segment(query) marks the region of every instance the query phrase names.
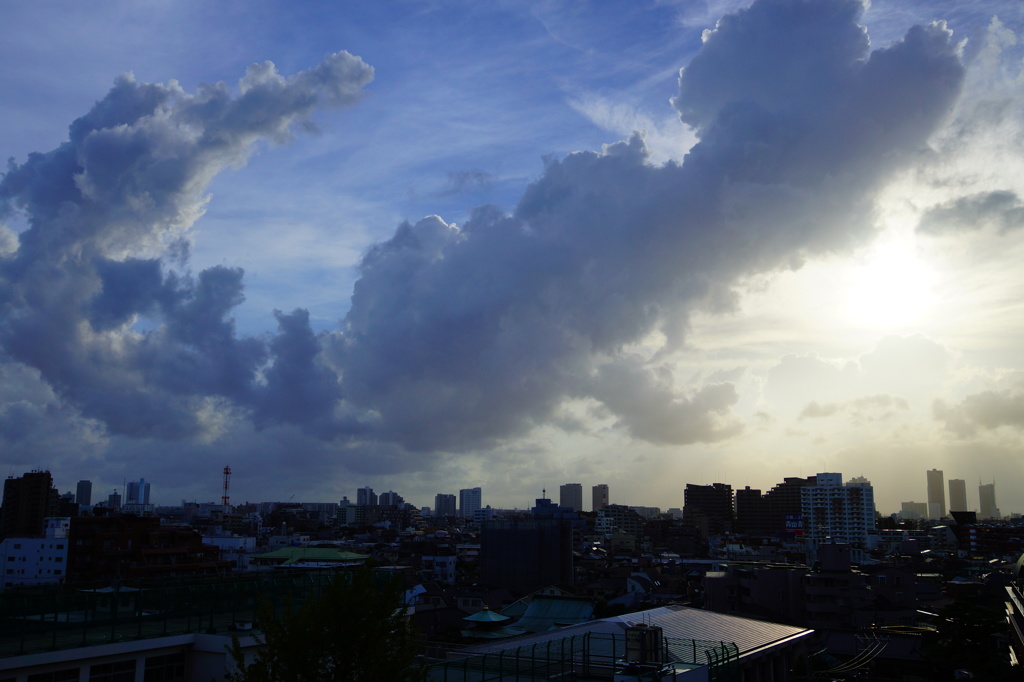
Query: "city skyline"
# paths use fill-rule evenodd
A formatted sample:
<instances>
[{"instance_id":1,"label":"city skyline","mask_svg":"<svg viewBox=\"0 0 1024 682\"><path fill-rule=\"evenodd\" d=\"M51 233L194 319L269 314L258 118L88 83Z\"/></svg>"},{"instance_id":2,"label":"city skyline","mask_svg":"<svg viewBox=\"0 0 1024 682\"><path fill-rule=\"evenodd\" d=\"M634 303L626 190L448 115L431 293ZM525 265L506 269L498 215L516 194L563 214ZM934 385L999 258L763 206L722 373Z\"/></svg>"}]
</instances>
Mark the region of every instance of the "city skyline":
<instances>
[{"instance_id":1,"label":"city skyline","mask_svg":"<svg viewBox=\"0 0 1024 682\"><path fill-rule=\"evenodd\" d=\"M1019 86L1024 8L1016 2L773 0L700 4L649 1L592 7L560 2L498 4L382 2L372 6L213 5L189 1L148 9L129 2L18 4L0 9L4 71L0 151L13 161L0 181L0 455L12 474L49 468L67 491L90 479L94 501L144 472L158 502L221 497L221 467L232 466L232 499L336 500L365 485L429 506L435 495L480 486L492 507L519 507L569 481L611 484L612 503L679 507L686 483L769 489L787 477L829 472L872 480L879 510L927 498L923 470L966 481L999 481L998 509L1024 512L1020 313L1024 243L1024 97Z\"/></svg>"}]
</instances>

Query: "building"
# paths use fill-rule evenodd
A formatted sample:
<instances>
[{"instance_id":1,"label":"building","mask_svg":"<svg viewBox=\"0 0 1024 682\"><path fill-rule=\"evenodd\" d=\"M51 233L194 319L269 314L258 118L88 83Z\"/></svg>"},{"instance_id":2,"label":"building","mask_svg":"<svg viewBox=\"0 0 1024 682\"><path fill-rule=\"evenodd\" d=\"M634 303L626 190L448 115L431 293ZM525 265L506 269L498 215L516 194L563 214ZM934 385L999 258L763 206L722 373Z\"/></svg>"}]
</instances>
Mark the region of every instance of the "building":
<instances>
[{"instance_id":1,"label":"building","mask_svg":"<svg viewBox=\"0 0 1024 682\"><path fill-rule=\"evenodd\" d=\"M524 594L538 590L549 585L572 586L574 577L572 543L572 521L563 519L542 519L520 520L487 520L481 524L480 541L480 580L486 584L504 586L515 593Z\"/></svg>"},{"instance_id":2,"label":"building","mask_svg":"<svg viewBox=\"0 0 1024 682\"><path fill-rule=\"evenodd\" d=\"M435 495L434 516L440 518L446 518L455 517L457 513L457 503L455 494L445 494L439 493Z\"/></svg>"},{"instance_id":3,"label":"building","mask_svg":"<svg viewBox=\"0 0 1024 682\"><path fill-rule=\"evenodd\" d=\"M786 477L782 483L777 484L763 496L766 507L768 527L769 533L796 531L791 526L795 525L802 528L801 518L802 502L801 491L803 487L814 484L814 476L806 478L796 477Z\"/></svg>"},{"instance_id":4,"label":"building","mask_svg":"<svg viewBox=\"0 0 1024 682\"><path fill-rule=\"evenodd\" d=\"M127 483L125 504L134 505L150 505L150 493L151 487L149 482L146 482L144 478L140 478L138 482L132 481Z\"/></svg>"},{"instance_id":5,"label":"building","mask_svg":"<svg viewBox=\"0 0 1024 682\"><path fill-rule=\"evenodd\" d=\"M949 511L970 511L967 505L966 482L962 479L950 479L948 483L949 491Z\"/></svg>"},{"instance_id":6,"label":"building","mask_svg":"<svg viewBox=\"0 0 1024 682\"><path fill-rule=\"evenodd\" d=\"M868 533L875 530L875 509L872 486L866 485L843 485L841 473L819 473L814 477L815 483L801 488L803 531L810 545L815 547L826 539L836 542L848 543L855 546L861 546L868 541Z\"/></svg>"},{"instance_id":7,"label":"building","mask_svg":"<svg viewBox=\"0 0 1024 682\"><path fill-rule=\"evenodd\" d=\"M979 485L979 515L981 519L1000 519L1002 517L996 503L994 482L989 484L983 484Z\"/></svg>"},{"instance_id":8,"label":"building","mask_svg":"<svg viewBox=\"0 0 1024 682\"><path fill-rule=\"evenodd\" d=\"M44 536L40 538L24 538L10 537L0 540L0 569L3 573L2 578L2 589L18 586L36 586L46 584L63 582L66 577L68 548L67 534L71 518L63 517L48 517L45 522Z\"/></svg>"},{"instance_id":9,"label":"building","mask_svg":"<svg viewBox=\"0 0 1024 682\"><path fill-rule=\"evenodd\" d=\"M592 510L596 512L610 504L609 486L606 484L599 484L592 487Z\"/></svg>"},{"instance_id":10,"label":"building","mask_svg":"<svg viewBox=\"0 0 1024 682\"><path fill-rule=\"evenodd\" d=\"M46 526L45 517L58 516L59 504L59 493L53 485L51 474L47 471L31 471L18 478L5 479L2 505L0 509L0 539L8 537L27 538L43 538Z\"/></svg>"},{"instance_id":11,"label":"building","mask_svg":"<svg viewBox=\"0 0 1024 682\"><path fill-rule=\"evenodd\" d=\"M568 483L560 486L559 506L571 509L577 512L583 511L583 488L581 483Z\"/></svg>"},{"instance_id":12,"label":"building","mask_svg":"<svg viewBox=\"0 0 1024 682\"><path fill-rule=\"evenodd\" d=\"M92 483L88 480L80 480L77 485L76 496L76 502L79 506L86 507L91 506Z\"/></svg>"},{"instance_id":13,"label":"building","mask_svg":"<svg viewBox=\"0 0 1024 682\"><path fill-rule=\"evenodd\" d=\"M378 502L379 506L398 506L404 504L404 498L394 491L387 491L379 495Z\"/></svg>"},{"instance_id":14,"label":"building","mask_svg":"<svg viewBox=\"0 0 1024 682\"><path fill-rule=\"evenodd\" d=\"M928 514L928 504L925 502L906 501L901 503L901 510L899 514L900 518L906 520L918 520L927 518Z\"/></svg>"},{"instance_id":15,"label":"building","mask_svg":"<svg viewBox=\"0 0 1024 682\"><path fill-rule=\"evenodd\" d=\"M753 489L748 486L742 489L735 490L735 508L736 528L739 532L760 535L766 535L771 533L767 504L759 489Z\"/></svg>"},{"instance_id":16,"label":"building","mask_svg":"<svg viewBox=\"0 0 1024 682\"><path fill-rule=\"evenodd\" d=\"M467 489L461 489L459 493L459 516L473 518L478 510L482 509L482 489L478 487Z\"/></svg>"},{"instance_id":17,"label":"building","mask_svg":"<svg viewBox=\"0 0 1024 682\"><path fill-rule=\"evenodd\" d=\"M356 502L357 506L377 506L378 502L378 498L371 487L366 486L357 490L357 500Z\"/></svg>"},{"instance_id":18,"label":"building","mask_svg":"<svg viewBox=\"0 0 1024 682\"><path fill-rule=\"evenodd\" d=\"M928 517L932 519L939 519L946 516L945 490L943 480L943 473L941 470L933 469L927 471L927 485Z\"/></svg>"},{"instance_id":19,"label":"building","mask_svg":"<svg viewBox=\"0 0 1024 682\"><path fill-rule=\"evenodd\" d=\"M733 492L730 485L722 483L714 483L710 485L687 484L684 493L684 521L702 529L706 535L717 535L732 531L733 521Z\"/></svg>"}]
</instances>

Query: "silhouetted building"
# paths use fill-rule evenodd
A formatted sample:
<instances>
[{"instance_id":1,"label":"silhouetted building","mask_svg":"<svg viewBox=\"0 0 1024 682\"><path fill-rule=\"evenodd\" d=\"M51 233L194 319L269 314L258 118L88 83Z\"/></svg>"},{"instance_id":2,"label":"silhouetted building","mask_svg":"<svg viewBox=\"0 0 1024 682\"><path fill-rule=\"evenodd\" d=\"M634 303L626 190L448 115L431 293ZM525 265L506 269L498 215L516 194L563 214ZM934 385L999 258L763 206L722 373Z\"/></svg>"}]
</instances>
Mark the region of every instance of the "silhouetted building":
<instances>
[{"instance_id":1,"label":"silhouetted building","mask_svg":"<svg viewBox=\"0 0 1024 682\"><path fill-rule=\"evenodd\" d=\"M599 484L592 487L592 511L598 511L610 504L609 486L606 484Z\"/></svg>"},{"instance_id":2,"label":"silhouetted building","mask_svg":"<svg viewBox=\"0 0 1024 682\"><path fill-rule=\"evenodd\" d=\"M772 533L768 511L768 505L759 489L752 489L747 485L746 487L735 491L736 529L740 532L759 535L766 535Z\"/></svg>"},{"instance_id":3,"label":"silhouetted building","mask_svg":"<svg viewBox=\"0 0 1024 682\"><path fill-rule=\"evenodd\" d=\"M945 493L943 473L941 470L933 469L927 471L927 482L928 514L930 519L939 519L946 516L946 512Z\"/></svg>"},{"instance_id":4,"label":"silhouetted building","mask_svg":"<svg viewBox=\"0 0 1024 682\"><path fill-rule=\"evenodd\" d=\"M46 526L45 517L58 515L60 497L57 489L53 487L51 474L47 471L32 471L19 478L9 478L5 480L2 507L0 507L0 539L10 537L38 538L43 537Z\"/></svg>"},{"instance_id":5,"label":"silhouetted building","mask_svg":"<svg viewBox=\"0 0 1024 682\"><path fill-rule=\"evenodd\" d=\"M583 511L583 488L581 483L568 483L560 486L560 495L559 502L560 506L570 508L578 512Z\"/></svg>"},{"instance_id":6,"label":"silhouetted building","mask_svg":"<svg viewBox=\"0 0 1024 682\"><path fill-rule=\"evenodd\" d=\"M455 494L443 494L439 493L435 495L435 503L434 516L442 518L451 517L455 517L457 513L457 503Z\"/></svg>"},{"instance_id":7,"label":"silhouetted building","mask_svg":"<svg viewBox=\"0 0 1024 682\"><path fill-rule=\"evenodd\" d=\"M686 522L704 529L707 534L716 535L731 531L733 526L733 492L730 485L722 483L714 483L710 485L687 484L684 493L684 518Z\"/></svg>"},{"instance_id":8,"label":"silhouetted building","mask_svg":"<svg viewBox=\"0 0 1024 682\"><path fill-rule=\"evenodd\" d=\"M81 506L91 506L92 483L88 480L80 480L77 485L76 496L76 503Z\"/></svg>"},{"instance_id":9,"label":"silhouetted building","mask_svg":"<svg viewBox=\"0 0 1024 682\"><path fill-rule=\"evenodd\" d=\"M764 495L764 500L767 506L768 520L770 531L774 533L792 530L787 524L787 519L799 519L802 513L802 500L801 491L803 487L814 484L814 476L806 478L796 477L786 477L782 483L776 485Z\"/></svg>"},{"instance_id":10,"label":"silhouetted building","mask_svg":"<svg viewBox=\"0 0 1024 682\"><path fill-rule=\"evenodd\" d=\"M68 576L70 580L95 582L146 577L223 574L232 571L232 562L219 560L219 548L203 544L201 535L195 529L184 526L162 526L159 518L112 514L89 517L78 517L71 520L69 535Z\"/></svg>"},{"instance_id":11,"label":"silhouetted building","mask_svg":"<svg viewBox=\"0 0 1024 682\"><path fill-rule=\"evenodd\" d=\"M151 487L149 482L146 482L143 477L138 481L131 481L127 483L125 499L125 504L140 505L146 505L150 504L150 495Z\"/></svg>"},{"instance_id":12,"label":"silhouetted building","mask_svg":"<svg viewBox=\"0 0 1024 682\"><path fill-rule=\"evenodd\" d=\"M979 485L979 515L981 519L1000 519L1001 515L996 503L994 482L989 484L983 484Z\"/></svg>"},{"instance_id":13,"label":"silhouetted building","mask_svg":"<svg viewBox=\"0 0 1024 682\"><path fill-rule=\"evenodd\" d=\"M967 505L966 482L962 479L950 479L948 483L949 491L949 511L966 511L970 509Z\"/></svg>"},{"instance_id":14,"label":"silhouetted building","mask_svg":"<svg viewBox=\"0 0 1024 682\"><path fill-rule=\"evenodd\" d=\"M378 498L371 487L366 486L357 490L357 499L356 504L359 506L376 506L378 503Z\"/></svg>"}]
</instances>

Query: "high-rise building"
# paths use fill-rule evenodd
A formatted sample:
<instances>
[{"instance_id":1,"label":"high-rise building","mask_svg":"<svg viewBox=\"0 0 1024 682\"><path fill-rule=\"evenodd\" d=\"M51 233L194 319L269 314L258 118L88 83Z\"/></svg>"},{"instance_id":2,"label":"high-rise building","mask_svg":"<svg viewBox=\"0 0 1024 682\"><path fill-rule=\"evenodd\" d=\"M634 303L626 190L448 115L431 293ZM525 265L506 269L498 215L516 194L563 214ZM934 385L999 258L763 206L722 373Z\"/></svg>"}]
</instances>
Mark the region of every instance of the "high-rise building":
<instances>
[{"instance_id":1,"label":"high-rise building","mask_svg":"<svg viewBox=\"0 0 1024 682\"><path fill-rule=\"evenodd\" d=\"M357 506L378 506L378 497L370 486L366 486L357 490L357 498L356 502Z\"/></svg>"},{"instance_id":2,"label":"high-rise building","mask_svg":"<svg viewBox=\"0 0 1024 682\"><path fill-rule=\"evenodd\" d=\"M111 509L117 510L121 509L122 503L122 497L120 493L115 489L108 497L107 502L107 507Z\"/></svg>"},{"instance_id":3,"label":"high-rise building","mask_svg":"<svg viewBox=\"0 0 1024 682\"><path fill-rule=\"evenodd\" d=\"M461 489L459 493L459 516L473 518L476 511L482 509L482 489L478 487L467 489Z\"/></svg>"},{"instance_id":4,"label":"high-rise building","mask_svg":"<svg viewBox=\"0 0 1024 682\"><path fill-rule=\"evenodd\" d=\"M998 519L1002 517L996 504L996 500L994 483L984 484L979 485L979 515L981 519Z\"/></svg>"},{"instance_id":5,"label":"high-rise building","mask_svg":"<svg viewBox=\"0 0 1024 682\"><path fill-rule=\"evenodd\" d=\"M933 469L927 471L927 489L928 511L929 518L934 519L939 519L946 516L945 490L943 475L941 470Z\"/></svg>"},{"instance_id":6,"label":"high-rise building","mask_svg":"<svg viewBox=\"0 0 1024 682\"><path fill-rule=\"evenodd\" d=\"M76 502L78 505L87 507L91 505L92 482L88 480L80 480L77 485L76 494Z\"/></svg>"},{"instance_id":7,"label":"high-rise building","mask_svg":"<svg viewBox=\"0 0 1024 682\"><path fill-rule=\"evenodd\" d=\"M802 510L805 537L813 544L821 543L826 539L854 544L867 542L868 532L875 529L875 509L872 485L843 485L841 473L818 473L814 478L814 483L801 488Z\"/></svg>"},{"instance_id":8,"label":"high-rise building","mask_svg":"<svg viewBox=\"0 0 1024 682\"><path fill-rule=\"evenodd\" d=\"M34 471L26 473L20 478L7 478L4 483L2 507L0 507L0 539L11 537L36 538L43 537L46 526L45 520L46 516L57 516L59 505L59 493L52 483L51 474L47 471Z\"/></svg>"},{"instance_id":9,"label":"high-rise building","mask_svg":"<svg viewBox=\"0 0 1024 682\"><path fill-rule=\"evenodd\" d=\"M733 492L730 484L714 483L710 485L687 484L684 493L684 520L704 529L706 533L714 535L732 531L733 515Z\"/></svg>"},{"instance_id":10,"label":"high-rise building","mask_svg":"<svg viewBox=\"0 0 1024 682\"><path fill-rule=\"evenodd\" d=\"M398 506L404 503L404 498L394 491L387 491L379 495L378 502L379 506Z\"/></svg>"},{"instance_id":11,"label":"high-rise building","mask_svg":"<svg viewBox=\"0 0 1024 682\"><path fill-rule=\"evenodd\" d=\"M767 511L768 506L759 489L754 489L747 487L735 490L735 513L737 530L746 533L762 535L771 533Z\"/></svg>"},{"instance_id":12,"label":"high-rise building","mask_svg":"<svg viewBox=\"0 0 1024 682\"><path fill-rule=\"evenodd\" d=\"M793 531L802 531L802 502L801 491L803 487L814 484L814 476L806 478L798 477L786 477L783 482L776 485L763 496L767 508L769 531L774 532Z\"/></svg>"},{"instance_id":13,"label":"high-rise building","mask_svg":"<svg viewBox=\"0 0 1024 682\"><path fill-rule=\"evenodd\" d=\"M572 509L577 512L583 511L583 488L581 483L568 483L560 486L560 491L559 506Z\"/></svg>"},{"instance_id":14,"label":"high-rise building","mask_svg":"<svg viewBox=\"0 0 1024 682\"><path fill-rule=\"evenodd\" d=\"M592 487L592 510L597 511L608 506L610 503L609 486L606 484L599 484Z\"/></svg>"},{"instance_id":15,"label":"high-rise building","mask_svg":"<svg viewBox=\"0 0 1024 682\"><path fill-rule=\"evenodd\" d=\"M435 495L434 516L442 518L451 517L455 517L457 513L457 500L455 494L445 494L439 493Z\"/></svg>"},{"instance_id":16,"label":"high-rise building","mask_svg":"<svg viewBox=\"0 0 1024 682\"><path fill-rule=\"evenodd\" d=\"M950 479L948 483L949 493L949 511L968 511L966 488L966 482L962 479Z\"/></svg>"},{"instance_id":17,"label":"high-rise building","mask_svg":"<svg viewBox=\"0 0 1024 682\"><path fill-rule=\"evenodd\" d=\"M138 482L132 481L127 483L125 499L125 504L136 505L146 505L150 504L150 483L146 482L144 478L140 478Z\"/></svg>"}]
</instances>

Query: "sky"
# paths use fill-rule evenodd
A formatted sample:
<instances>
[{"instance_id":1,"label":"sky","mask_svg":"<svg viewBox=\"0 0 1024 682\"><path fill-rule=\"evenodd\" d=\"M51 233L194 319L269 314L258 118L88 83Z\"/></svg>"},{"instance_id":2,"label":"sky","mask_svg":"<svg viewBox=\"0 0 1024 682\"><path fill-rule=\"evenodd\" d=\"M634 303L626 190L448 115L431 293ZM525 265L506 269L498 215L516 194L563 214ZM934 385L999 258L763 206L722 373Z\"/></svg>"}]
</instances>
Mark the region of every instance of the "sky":
<instances>
[{"instance_id":1,"label":"sky","mask_svg":"<svg viewBox=\"0 0 1024 682\"><path fill-rule=\"evenodd\" d=\"M222 467L232 466L231 501L335 501L366 484L430 507L434 495L480 485L485 505L525 508L563 483L609 484L612 503L681 508L687 482L768 489L786 477L829 471L869 478L883 514L926 497L926 469L967 481L969 506L978 507L977 483L994 481L1000 510L1024 513L1024 186L1024 6L1015 0L896 0L614 1L150 2L57 2L0 4L0 153L10 160L0 181L0 461L9 476L48 468L62 491L92 479L95 498L144 476L159 504L219 500Z\"/></svg>"}]
</instances>

